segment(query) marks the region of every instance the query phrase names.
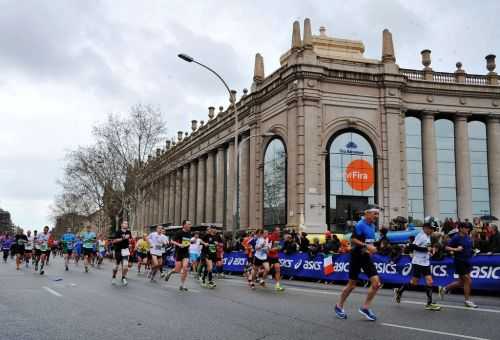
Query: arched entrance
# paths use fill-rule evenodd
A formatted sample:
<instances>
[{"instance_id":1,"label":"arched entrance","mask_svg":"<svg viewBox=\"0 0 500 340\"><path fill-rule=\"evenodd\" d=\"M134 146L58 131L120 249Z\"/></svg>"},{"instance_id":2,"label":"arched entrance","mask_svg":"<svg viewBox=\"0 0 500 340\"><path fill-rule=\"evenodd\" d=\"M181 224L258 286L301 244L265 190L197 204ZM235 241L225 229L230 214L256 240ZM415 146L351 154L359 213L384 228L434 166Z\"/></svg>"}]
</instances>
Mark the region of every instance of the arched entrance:
<instances>
[{"instance_id":1,"label":"arched entrance","mask_svg":"<svg viewBox=\"0 0 500 340\"><path fill-rule=\"evenodd\" d=\"M358 221L365 206L370 203L376 203L377 176L376 171L376 159L373 147L368 139L358 131L350 130L339 132L330 139L327 148L326 170L327 204L327 221L328 229L338 233L349 232L354 223Z\"/></svg>"}]
</instances>

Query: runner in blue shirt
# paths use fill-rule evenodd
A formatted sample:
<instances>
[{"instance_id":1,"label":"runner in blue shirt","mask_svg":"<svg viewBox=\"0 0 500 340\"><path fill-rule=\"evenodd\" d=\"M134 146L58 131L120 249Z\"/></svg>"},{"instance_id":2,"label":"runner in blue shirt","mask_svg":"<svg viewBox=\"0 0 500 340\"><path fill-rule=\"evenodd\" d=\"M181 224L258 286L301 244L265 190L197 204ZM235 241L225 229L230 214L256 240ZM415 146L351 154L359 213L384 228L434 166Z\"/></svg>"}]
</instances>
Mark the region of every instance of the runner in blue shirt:
<instances>
[{"instance_id":1,"label":"runner in blue shirt","mask_svg":"<svg viewBox=\"0 0 500 340\"><path fill-rule=\"evenodd\" d=\"M10 236L6 236L2 241L1 247L2 249L3 255L3 259L4 263L7 263L7 261L11 247L13 243L13 239Z\"/></svg>"},{"instance_id":2,"label":"runner in blue shirt","mask_svg":"<svg viewBox=\"0 0 500 340\"><path fill-rule=\"evenodd\" d=\"M65 270L68 271L69 269L69 260L72 256L73 252L74 245L75 247L76 237L74 233L73 234L71 228L67 228L67 232L61 237L61 239L63 250L65 266Z\"/></svg>"},{"instance_id":3,"label":"runner in blue shirt","mask_svg":"<svg viewBox=\"0 0 500 340\"><path fill-rule=\"evenodd\" d=\"M471 290L472 280L470 274L472 267L470 261L472 257L472 241L469 235L472 228L472 224L467 222L459 222L459 232L454 235L448 243L446 250L453 252L454 258L455 273L458 274L459 278L445 287L439 287L439 294L442 299L444 299L444 295L454 288L463 288L465 301L464 302L465 306L471 308L475 308L479 307L471 300Z\"/></svg>"},{"instance_id":4,"label":"runner in blue shirt","mask_svg":"<svg viewBox=\"0 0 500 340\"><path fill-rule=\"evenodd\" d=\"M78 266L79 260L82 255L82 246L83 244L80 236L77 236L77 238L74 245L74 250L75 254L74 259L75 257L75 262Z\"/></svg>"},{"instance_id":5,"label":"runner in blue shirt","mask_svg":"<svg viewBox=\"0 0 500 340\"><path fill-rule=\"evenodd\" d=\"M375 223L379 216L380 208L374 205L368 205L364 211L364 216L356 225L352 234L351 239L352 250L351 251L351 258L349 266L349 281L343 290L339 301L335 306L335 310L336 316L340 319L347 319L347 315L343 308L345 302L352 291L356 288L358 276L362 270L368 277L371 283L367 296L363 305L358 311L369 320L374 322L377 318L369 307L372 301L381 285L379 277L371 257L377 250L373 244L375 241Z\"/></svg>"},{"instance_id":6,"label":"runner in blue shirt","mask_svg":"<svg viewBox=\"0 0 500 340\"><path fill-rule=\"evenodd\" d=\"M91 262L92 255L94 251L94 248L96 240L96 233L92 231L92 226L88 225L83 233L81 233L81 237L83 242L83 248L84 264L85 272L88 273L89 271L89 266Z\"/></svg>"}]
</instances>

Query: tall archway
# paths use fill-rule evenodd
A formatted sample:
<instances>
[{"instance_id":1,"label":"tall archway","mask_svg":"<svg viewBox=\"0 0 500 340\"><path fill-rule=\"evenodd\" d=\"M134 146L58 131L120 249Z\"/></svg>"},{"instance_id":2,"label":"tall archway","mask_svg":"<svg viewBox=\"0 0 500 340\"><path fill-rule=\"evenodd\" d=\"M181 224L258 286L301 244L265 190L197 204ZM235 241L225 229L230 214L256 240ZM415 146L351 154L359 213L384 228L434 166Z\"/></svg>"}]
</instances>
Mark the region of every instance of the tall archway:
<instances>
[{"instance_id":1,"label":"tall archway","mask_svg":"<svg viewBox=\"0 0 500 340\"><path fill-rule=\"evenodd\" d=\"M277 226L282 227L286 226L287 222L287 160L285 144L278 136L269 141L266 147L264 155L263 180L263 224L266 229L270 229Z\"/></svg>"},{"instance_id":2,"label":"tall archway","mask_svg":"<svg viewBox=\"0 0 500 340\"><path fill-rule=\"evenodd\" d=\"M327 189L327 225L330 230L341 233L348 232L353 224L360 218L363 208L368 204L376 203L376 192L377 188L375 154L371 143L361 132L348 130L340 132L332 137L328 144L327 150L328 154L326 167Z\"/></svg>"}]
</instances>

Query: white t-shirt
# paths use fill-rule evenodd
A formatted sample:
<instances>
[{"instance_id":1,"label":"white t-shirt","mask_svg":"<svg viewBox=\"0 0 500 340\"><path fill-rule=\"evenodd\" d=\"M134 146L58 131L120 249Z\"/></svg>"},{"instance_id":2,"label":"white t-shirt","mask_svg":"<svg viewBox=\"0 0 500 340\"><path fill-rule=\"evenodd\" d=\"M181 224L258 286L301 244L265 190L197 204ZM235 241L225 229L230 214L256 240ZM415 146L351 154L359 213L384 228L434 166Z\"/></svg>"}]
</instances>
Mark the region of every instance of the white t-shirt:
<instances>
[{"instance_id":1,"label":"white t-shirt","mask_svg":"<svg viewBox=\"0 0 500 340\"><path fill-rule=\"evenodd\" d=\"M266 239L262 237L257 239L255 249L256 249L255 253L255 257L259 259L260 260L267 260L269 245Z\"/></svg>"},{"instance_id":2,"label":"white t-shirt","mask_svg":"<svg viewBox=\"0 0 500 340\"><path fill-rule=\"evenodd\" d=\"M429 252L414 251L413 254L412 264L415 264L423 266L429 266L430 264L430 256ZM414 242L412 243L420 247L428 247L431 245L431 241L430 236L426 234L422 231L416 237Z\"/></svg>"},{"instance_id":3,"label":"white t-shirt","mask_svg":"<svg viewBox=\"0 0 500 340\"><path fill-rule=\"evenodd\" d=\"M194 236L191 240L191 243L189 249L189 253L201 255L201 240L198 238L194 238Z\"/></svg>"},{"instance_id":4,"label":"white t-shirt","mask_svg":"<svg viewBox=\"0 0 500 340\"><path fill-rule=\"evenodd\" d=\"M169 240L166 236L162 234L158 234L157 232L153 232L148 236L148 240L150 245L150 252L152 255L161 256L165 250L165 243Z\"/></svg>"},{"instance_id":5,"label":"white t-shirt","mask_svg":"<svg viewBox=\"0 0 500 340\"><path fill-rule=\"evenodd\" d=\"M34 243L34 239L35 240L33 235L32 235L28 237L28 241L25 245L25 250L33 250Z\"/></svg>"}]
</instances>

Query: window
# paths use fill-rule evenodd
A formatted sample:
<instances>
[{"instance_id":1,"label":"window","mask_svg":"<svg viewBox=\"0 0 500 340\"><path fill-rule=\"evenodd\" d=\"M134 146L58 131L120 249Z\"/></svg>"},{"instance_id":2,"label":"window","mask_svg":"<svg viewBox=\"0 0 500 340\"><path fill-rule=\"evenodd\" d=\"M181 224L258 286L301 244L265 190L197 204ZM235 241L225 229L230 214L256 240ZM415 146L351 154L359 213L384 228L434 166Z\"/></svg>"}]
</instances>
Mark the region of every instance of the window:
<instances>
[{"instance_id":1,"label":"window","mask_svg":"<svg viewBox=\"0 0 500 340\"><path fill-rule=\"evenodd\" d=\"M490 215L489 189L487 155L487 142L486 127L484 123L479 121L470 121L468 125L469 144L471 165L472 200L472 210L473 216Z\"/></svg>"},{"instance_id":2,"label":"window","mask_svg":"<svg viewBox=\"0 0 500 340\"><path fill-rule=\"evenodd\" d=\"M457 218L456 187L455 164L454 125L452 121L445 119L439 119L434 122L436 141L437 157L438 179L439 208L440 214L440 219L443 220L448 217Z\"/></svg>"},{"instance_id":3,"label":"window","mask_svg":"<svg viewBox=\"0 0 500 340\"><path fill-rule=\"evenodd\" d=\"M375 204L376 180L373 148L366 138L360 134L355 132L344 132L334 138L330 144L328 150L328 162L327 166L328 176L328 184L327 203L328 207L327 216L327 222L331 230L335 232L348 232L354 223L359 220L361 212L368 203Z\"/></svg>"},{"instance_id":4,"label":"window","mask_svg":"<svg viewBox=\"0 0 500 340\"><path fill-rule=\"evenodd\" d=\"M405 124L406 155L407 175L407 187L408 209L408 217L423 220L424 216L423 191L422 151L421 123L420 119L413 117L405 117Z\"/></svg>"},{"instance_id":5,"label":"window","mask_svg":"<svg viewBox=\"0 0 500 340\"><path fill-rule=\"evenodd\" d=\"M263 223L265 227L270 228L277 226L285 226L287 222L286 203L287 199L286 194L286 187L287 177L286 166L287 166L285 145L280 138L273 138L267 145L264 157L263 182Z\"/></svg>"}]
</instances>

